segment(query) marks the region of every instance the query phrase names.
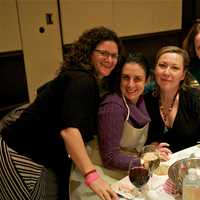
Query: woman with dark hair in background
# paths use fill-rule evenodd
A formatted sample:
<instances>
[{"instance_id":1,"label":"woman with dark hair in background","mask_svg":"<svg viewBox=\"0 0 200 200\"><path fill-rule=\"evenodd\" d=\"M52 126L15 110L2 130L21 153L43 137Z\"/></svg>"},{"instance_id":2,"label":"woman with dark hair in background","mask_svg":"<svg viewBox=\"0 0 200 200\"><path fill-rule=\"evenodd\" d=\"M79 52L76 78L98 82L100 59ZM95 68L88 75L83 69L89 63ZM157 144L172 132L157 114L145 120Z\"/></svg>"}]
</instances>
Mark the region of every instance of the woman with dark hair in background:
<instances>
[{"instance_id":1,"label":"woman with dark hair in background","mask_svg":"<svg viewBox=\"0 0 200 200\"><path fill-rule=\"evenodd\" d=\"M190 58L190 66L189 70L195 79L200 83L200 21L197 21L191 28L183 42L182 48L183 47L188 53Z\"/></svg>"},{"instance_id":2,"label":"woman with dark hair in background","mask_svg":"<svg viewBox=\"0 0 200 200\"><path fill-rule=\"evenodd\" d=\"M117 199L117 195L112 190L109 186L97 173L93 164L89 158L85 148L85 143L92 139L96 131L96 119L99 101L100 88L104 77L109 76L116 67L122 50L120 41L115 32L104 27L97 27L84 32L76 42L72 46L65 58L65 61L56 78L47 83L38 90L38 94L35 100L26 108L15 122L5 127L1 130L0 143L0 183L0 199L32 200L57 199L61 200L68 199L69 174L72 160L85 178L85 184L99 196L103 200Z\"/></svg>"}]
</instances>

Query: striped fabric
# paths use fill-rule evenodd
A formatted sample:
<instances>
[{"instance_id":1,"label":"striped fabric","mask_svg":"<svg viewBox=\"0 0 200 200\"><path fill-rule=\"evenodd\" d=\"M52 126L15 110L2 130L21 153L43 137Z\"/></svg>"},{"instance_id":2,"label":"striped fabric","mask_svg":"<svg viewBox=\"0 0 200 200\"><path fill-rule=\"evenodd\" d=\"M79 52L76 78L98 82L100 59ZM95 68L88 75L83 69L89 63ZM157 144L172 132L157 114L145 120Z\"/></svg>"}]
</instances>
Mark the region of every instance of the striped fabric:
<instances>
[{"instance_id":1,"label":"striped fabric","mask_svg":"<svg viewBox=\"0 0 200 200\"><path fill-rule=\"evenodd\" d=\"M24 156L20 155L16 152L8 147L5 143L0 136L0 200L42 200L46 199L46 192L45 188L46 188L45 182L46 174L46 170L43 166L36 163Z\"/></svg>"}]
</instances>

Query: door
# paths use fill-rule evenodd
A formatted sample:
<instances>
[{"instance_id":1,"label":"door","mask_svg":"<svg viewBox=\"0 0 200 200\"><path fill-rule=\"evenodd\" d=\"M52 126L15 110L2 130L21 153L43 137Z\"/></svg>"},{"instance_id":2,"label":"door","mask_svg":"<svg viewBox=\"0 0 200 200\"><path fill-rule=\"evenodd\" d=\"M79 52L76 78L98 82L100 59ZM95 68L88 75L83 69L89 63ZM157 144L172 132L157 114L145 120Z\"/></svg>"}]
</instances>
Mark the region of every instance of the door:
<instances>
[{"instance_id":1,"label":"door","mask_svg":"<svg viewBox=\"0 0 200 200\"><path fill-rule=\"evenodd\" d=\"M34 99L36 93L36 89L41 85L47 81L55 77L56 72L63 60L62 44L60 31L57 0L17 0L18 11L19 19L19 23L22 42L22 47L24 55L24 59L26 71L30 101Z\"/></svg>"}]
</instances>

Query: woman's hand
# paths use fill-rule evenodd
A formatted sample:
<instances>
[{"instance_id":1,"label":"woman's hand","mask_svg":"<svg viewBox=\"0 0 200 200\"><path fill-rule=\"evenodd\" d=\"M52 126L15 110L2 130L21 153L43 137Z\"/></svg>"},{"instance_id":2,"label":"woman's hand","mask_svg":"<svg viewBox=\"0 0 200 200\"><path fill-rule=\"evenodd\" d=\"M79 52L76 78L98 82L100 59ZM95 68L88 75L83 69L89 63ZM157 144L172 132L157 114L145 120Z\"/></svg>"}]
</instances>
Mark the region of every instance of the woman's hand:
<instances>
[{"instance_id":1,"label":"woman's hand","mask_svg":"<svg viewBox=\"0 0 200 200\"><path fill-rule=\"evenodd\" d=\"M102 200L117 200L119 199L117 195L105 181L99 177L98 179L94 181L89 185L90 189L94 191L101 199Z\"/></svg>"},{"instance_id":2,"label":"woman's hand","mask_svg":"<svg viewBox=\"0 0 200 200\"><path fill-rule=\"evenodd\" d=\"M170 145L167 143L160 143L156 145L156 148L159 152L160 158L164 160L169 160L172 153L170 149L169 148Z\"/></svg>"},{"instance_id":3,"label":"woman's hand","mask_svg":"<svg viewBox=\"0 0 200 200\"><path fill-rule=\"evenodd\" d=\"M61 131L61 135L63 139L65 144L66 150L78 168L80 170L81 174L85 176L88 172L93 171L94 171L95 168L90 159L87 153L81 134L79 130L75 128L68 128L66 129ZM117 195L110 187L99 175L98 179L95 174L95 180L89 181L90 182L88 186L102 199L100 200L117 200L119 199ZM94 178L93 176L92 179Z\"/></svg>"}]
</instances>

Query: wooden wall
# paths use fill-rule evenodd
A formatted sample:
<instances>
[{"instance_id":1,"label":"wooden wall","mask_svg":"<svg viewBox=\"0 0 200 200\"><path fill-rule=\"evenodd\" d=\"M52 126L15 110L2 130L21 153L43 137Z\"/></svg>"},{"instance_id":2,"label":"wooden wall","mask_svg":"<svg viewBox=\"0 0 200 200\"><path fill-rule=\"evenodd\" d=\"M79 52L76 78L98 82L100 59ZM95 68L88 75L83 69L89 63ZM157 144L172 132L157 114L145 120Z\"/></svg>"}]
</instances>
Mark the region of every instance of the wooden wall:
<instances>
[{"instance_id":1,"label":"wooden wall","mask_svg":"<svg viewBox=\"0 0 200 200\"><path fill-rule=\"evenodd\" d=\"M73 42L82 32L91 27L103 25L109 27L118 33L119 36L122 37L145 34L148 33L154 33L166 31L177 30L181 30L182 4L182 0L161 0L60 0L60 7L61 19L63 38L63 42L65 45Z\"/></svg>"}]
</instances>

